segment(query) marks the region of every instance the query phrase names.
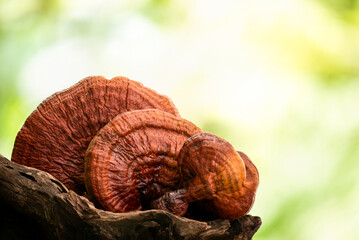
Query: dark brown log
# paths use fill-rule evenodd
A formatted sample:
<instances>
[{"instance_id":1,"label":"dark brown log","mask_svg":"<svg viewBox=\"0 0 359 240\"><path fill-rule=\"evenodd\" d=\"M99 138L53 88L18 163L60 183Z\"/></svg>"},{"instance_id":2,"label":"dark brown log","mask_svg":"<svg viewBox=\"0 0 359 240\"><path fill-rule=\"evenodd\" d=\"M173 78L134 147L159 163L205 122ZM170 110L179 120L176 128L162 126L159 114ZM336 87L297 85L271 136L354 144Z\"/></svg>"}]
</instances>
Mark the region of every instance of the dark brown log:
<instances>
[{"instance_id":1,"label":"dark brown log","mask_svg":"<svg viewBox=\"0 0 359 240\"><path fill-rule=\"evenodd\" d=\"M228 220L218 220L207 222L203 222L175 216L161 210L138 211L126 213L114 213L98 209L86 198L68 189L60 182L48 173L32 168L13 163L0 155L0 239L197 239L233 239L244 240L251 239L262 223L260 218L247 215L230 223Z\"/></svg>"}]
</instances>

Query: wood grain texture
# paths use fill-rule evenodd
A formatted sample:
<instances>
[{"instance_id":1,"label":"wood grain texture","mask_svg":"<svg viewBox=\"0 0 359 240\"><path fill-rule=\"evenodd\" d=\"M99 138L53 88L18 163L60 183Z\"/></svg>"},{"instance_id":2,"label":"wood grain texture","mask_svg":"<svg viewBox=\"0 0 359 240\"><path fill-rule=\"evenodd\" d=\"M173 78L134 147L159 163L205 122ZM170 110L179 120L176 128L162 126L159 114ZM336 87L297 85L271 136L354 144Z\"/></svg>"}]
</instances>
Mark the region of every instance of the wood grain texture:
<instances>
[{"instance_id":1,"label":"wood grain texture","mask_svg":"<svg viewBox=\"0 0 359 240\"><path fill-rule=\"evenodd\" d=\"M230 223L228 220L217 220L209 222L203 222L175 216L161 210L138 211L126 213L114 213L96 209L88 199L68 189L57 179L45 172L11 162L0 155L0 239L121 239L199 239L250 240L261 224L261 218L247 215Z\"/></svg>"}]
</instances>

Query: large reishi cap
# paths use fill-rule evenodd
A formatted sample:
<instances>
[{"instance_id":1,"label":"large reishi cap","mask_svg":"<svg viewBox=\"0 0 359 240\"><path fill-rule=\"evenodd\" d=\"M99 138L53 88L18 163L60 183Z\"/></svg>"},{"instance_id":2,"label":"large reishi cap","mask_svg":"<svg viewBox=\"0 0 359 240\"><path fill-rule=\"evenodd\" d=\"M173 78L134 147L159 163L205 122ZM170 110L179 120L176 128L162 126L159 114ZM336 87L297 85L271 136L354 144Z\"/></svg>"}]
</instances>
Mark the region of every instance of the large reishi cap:
<instances>
[{"instance_id":1,"label":"large reishi cap","mask_svg":"<svg viewBox=\"0 0 359 240\"><path fill-rule=\"evenodd\" d=\"M209 133L200 133L188 139L184 144L179 155L179 165L183 187L187 190L186 196L189 202L202 201L206 210L214 213L217 217L221 218L234 220L247 213L253 204L254 197L254 193L250 195L249 200L246 196L247 190L243 185L251 185L246 180L246 167L244 161L229 142L221 138ZM253 171L253 163L250 167L252 175ZM254 175L250 181L255 181ZM252 187L251 190L255 191L256 187Z\"/></svg>"},{"instance_id":2,"label":"large reishi cap","mask_svg":"<svg viewBox=\"0 0 359 240\"><path fill-rule=\"evenodd\" d=\"M177 109L168 97L161 95L137 82L124 77L116 77L110 80L100 76L92 76L82 80L70 88L54 94L42 102L32 114L28 117L16 138L12 156L12 161L46 171L50 173L65 184L68 188L80 194L85 191L83 177L84 173L84 156L89 143L95 134L106 124L119 113L139 109L160 109L179 117Z\"/></svg>"},{"instance_id":3,"label":"large reishi cap","mask_svg":"<svg viewBox=\"0 0 359 240\"><path fill-rule=\"evenodd\" d=\"M166 192L177 188L179 183L179 174L177 158L180 150L184 142L191 136L201 132L201 130L192 123L186 120L163 111L151 109L152 110L140 110L128 112L121 114L115 118L99 131L97 135L92 140L86 153L85 162L85 179L86 187L88 191L104 209L115 212L125 212L147 208L143 205L149 204L151 200L156 199Z\"/></svg>"}]
</instances>

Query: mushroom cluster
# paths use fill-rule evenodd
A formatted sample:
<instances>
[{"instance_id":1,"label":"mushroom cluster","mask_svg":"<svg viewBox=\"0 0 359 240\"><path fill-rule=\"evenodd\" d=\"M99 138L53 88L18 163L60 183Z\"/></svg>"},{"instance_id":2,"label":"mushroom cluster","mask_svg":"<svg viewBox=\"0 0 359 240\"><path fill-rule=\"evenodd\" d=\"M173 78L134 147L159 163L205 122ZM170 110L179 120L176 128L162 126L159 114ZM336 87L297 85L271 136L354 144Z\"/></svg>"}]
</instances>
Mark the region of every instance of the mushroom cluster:
<instances>
[{"instance_id":1,"label":"mushroom cluster","mask_svg":"<svg viewBox=\"0 0 359 240\"><path fill-rule=\"evenodd\" d=\"M170 99L144 86L140 83L124 77L116 77L110 80L100 76L92 76L84 79L68 89L56 93L43 101L26 120L16 138L12 156L12 161L48 172L61 181L70 189L81 195L85 195L97 206L109 211L118 212L152 209L161 209L179 216L191 216L189 209L193 206L204 216L209 215L219 218L234 220L246 214L252 206L258 184L258 172L255 166L244 153L236 151L230 143L219 137L209 133L205 133L193 123L180 117L179 113Z\"/></svg>"}]
</instances>

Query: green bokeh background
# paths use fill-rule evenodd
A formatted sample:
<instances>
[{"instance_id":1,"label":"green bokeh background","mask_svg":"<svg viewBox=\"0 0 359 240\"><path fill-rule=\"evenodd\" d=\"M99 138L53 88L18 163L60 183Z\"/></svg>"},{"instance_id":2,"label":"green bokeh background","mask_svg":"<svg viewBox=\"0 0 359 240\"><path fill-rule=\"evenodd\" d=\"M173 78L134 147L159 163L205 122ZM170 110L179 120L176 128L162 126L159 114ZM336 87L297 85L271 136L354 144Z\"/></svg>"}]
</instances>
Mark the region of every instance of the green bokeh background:
<instances>
[{"instance_id":1,"label":"green bokeh background","mask_svg":"<svg viewBox=\"0 0 359 240\"><path fill-rule=\"evenodd\" d=\"M276 1L254 0L250 1L238 0L211 1L197 0L84 1L56 0L0 0L0 153L10 158L15 137L26 118L44 98L90 75L103 75L109 79L120 74L142 82L147 86L171 97L182 115L204 129L228 140L239 150L246 152L257 166L260 174L260 184L255 204L250 213L262 217L263 225L253 239L359 239L357 228L359 224L359 188L358 184L359 148L359 0L280 0Z\"/></svg>"}]
</instances>

